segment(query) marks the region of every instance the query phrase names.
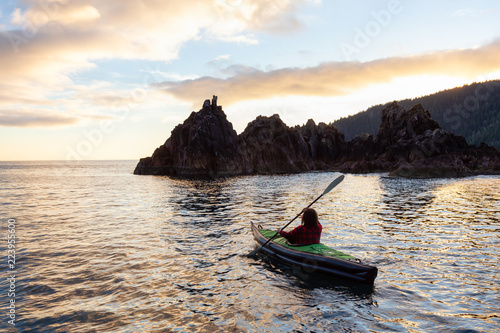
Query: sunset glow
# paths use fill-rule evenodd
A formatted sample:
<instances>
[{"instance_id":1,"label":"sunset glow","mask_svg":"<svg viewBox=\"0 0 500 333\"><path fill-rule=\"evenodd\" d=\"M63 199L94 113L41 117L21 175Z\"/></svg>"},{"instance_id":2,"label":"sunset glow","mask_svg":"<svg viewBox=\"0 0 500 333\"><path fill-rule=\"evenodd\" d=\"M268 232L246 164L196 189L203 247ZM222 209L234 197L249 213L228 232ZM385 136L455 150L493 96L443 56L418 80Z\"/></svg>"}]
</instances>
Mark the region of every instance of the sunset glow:
<instances>
[{"instance_id":1,"label":"sunset glow","mask_svg":"<svg viewBox=\"0 0 500 333\"><path fill-rule=\"evenodd\" d=\"M193 111L199 110L204 100L216 95L238 133L258 115L279 114L288 125L304 124L309 119L328 122L362 111L373 105L393 100L415 97L477 81L500 78L500 35L496 27L500 6L494 1L457 2L405 1L400 0L347 2L311 0L286 0L270 2L258 0L117 1L9 0L0 4L0 160L131 159L147 156L170 136L170 131Z\"/></svg>"}]
</instances>

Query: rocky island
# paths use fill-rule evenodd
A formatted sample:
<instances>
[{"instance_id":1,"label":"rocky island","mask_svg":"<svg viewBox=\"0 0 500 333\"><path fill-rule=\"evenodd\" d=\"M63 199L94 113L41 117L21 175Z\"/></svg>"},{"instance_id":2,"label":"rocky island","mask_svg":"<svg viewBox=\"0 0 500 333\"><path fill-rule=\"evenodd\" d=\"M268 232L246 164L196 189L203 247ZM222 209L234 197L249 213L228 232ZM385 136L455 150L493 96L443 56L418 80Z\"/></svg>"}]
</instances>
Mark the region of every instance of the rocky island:
<instances>
[{"instance_id":1,"label":"rocky island","mask_svg":"<svg viewBox=\"0 0 500 333\"><path fill-rule=\"evenodd\" d=\"M361 134L346 143L344 134L331 124L316 123L311 119L303 126L288 127L277 114L270 117L260 116L250 123L242 133L238 135L214 96L212 101L206 99L200 111L192 113L185 121L174 128L166 142L155 150L151 157L141 158L133 174L146 175L164 175L189 178L213 178L255 174L277 174L327 170L355 173L388 172L394 176L417 178L444 177L457 177L478 174L500 174L500 151L483 143L478 147L469 145L464 138L443 130L440 126L419 103L407 111L395 102L388 105L382 112L382 120L377 136Z\"/></svg>"}]
</instances>

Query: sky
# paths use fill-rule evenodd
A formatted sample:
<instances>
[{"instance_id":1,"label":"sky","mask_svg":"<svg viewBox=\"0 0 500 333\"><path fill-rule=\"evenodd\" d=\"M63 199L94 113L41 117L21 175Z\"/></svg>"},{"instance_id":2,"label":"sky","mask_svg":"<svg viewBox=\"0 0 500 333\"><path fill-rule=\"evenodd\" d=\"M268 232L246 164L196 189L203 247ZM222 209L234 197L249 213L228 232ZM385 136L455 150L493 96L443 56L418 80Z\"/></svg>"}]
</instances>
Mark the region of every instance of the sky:
<instances>
[{"instance_id":1,"label":"sky","mask_svg":"<svg viewBox=\"0 0 500 333\"><path fill-rule=\"evenodd\" d=\"M3 0L0 6L0 161L43 160L89 160L136 159L148 156L169 137L173 128L215 95L236 131L240 133L259 115L270 116L277 113L288 126L305 124L308 119L328 123L389 101L421 96L470 83L500 78L500 5L499 1L335 0L185 0L181 1L157 0Z\"/></svg>"}]
</instances>

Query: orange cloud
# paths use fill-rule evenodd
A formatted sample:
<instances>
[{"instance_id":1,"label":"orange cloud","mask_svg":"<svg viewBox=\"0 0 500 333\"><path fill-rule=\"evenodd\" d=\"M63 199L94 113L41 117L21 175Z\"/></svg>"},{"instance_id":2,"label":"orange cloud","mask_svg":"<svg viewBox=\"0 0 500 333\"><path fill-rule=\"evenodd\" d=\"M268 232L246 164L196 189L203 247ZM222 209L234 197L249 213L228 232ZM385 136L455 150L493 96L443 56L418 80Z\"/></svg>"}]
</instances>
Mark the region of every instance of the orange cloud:
<instances>
[{"instance_id":1,"label":"orange cloud","mask_svg":"<svg viewBox=\"0 0 500 333\"><path fill-rule=\"evenodd\" d=\"M500 70L500 39L487 45L472 49L442 51L426 54L403 57L395 57L366 62L330 62L307 68L286 68L266 72L255 69L243 71L225 79L210 77L205 77L177 82L167 81L154 86L179 99L196 103L208 96L217 95L224 96L225 105L247 100L280 97L295 95L306 96L338 96L347 95L357 90L374 84L389 83L394 79L422 75L441 75L455 77L471 78L490 73Z\"/></svg>"},{"instance_id":2,"label":"orange cloud","mask_svg":"<svg viewBox=\"0 0 500 333\"><path fill-rule=\"evenodd\" d=\"M35 111L29 110L0 110L0 126L7 127L47 127L71 125L78 123L81 119L77 117L58 114L50 110L39 110Z\"/></svg>"}]
</instances>

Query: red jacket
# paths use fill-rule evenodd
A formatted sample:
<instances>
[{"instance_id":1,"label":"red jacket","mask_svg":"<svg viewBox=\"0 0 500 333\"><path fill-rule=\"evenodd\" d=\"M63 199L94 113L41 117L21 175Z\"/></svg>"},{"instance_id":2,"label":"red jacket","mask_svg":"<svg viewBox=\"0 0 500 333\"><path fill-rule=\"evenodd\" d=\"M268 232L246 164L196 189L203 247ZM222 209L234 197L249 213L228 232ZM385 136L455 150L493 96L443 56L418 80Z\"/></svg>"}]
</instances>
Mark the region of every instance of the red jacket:
<instances>
[{"instance_id":1,"label":"red jacket","mask_svg":"<svg viewBox=\"0 0 500 333\"><path fill-rule=\"evenodd\" d=\"M322 230L322 225L318 222L318 226L314 228L308 228L303 225L298 226L290 232L282 231L281 230L280 235L287 239L291 244L302 244L306 245L320 243L320 239Z\"/></svg>"}]
</instances>

